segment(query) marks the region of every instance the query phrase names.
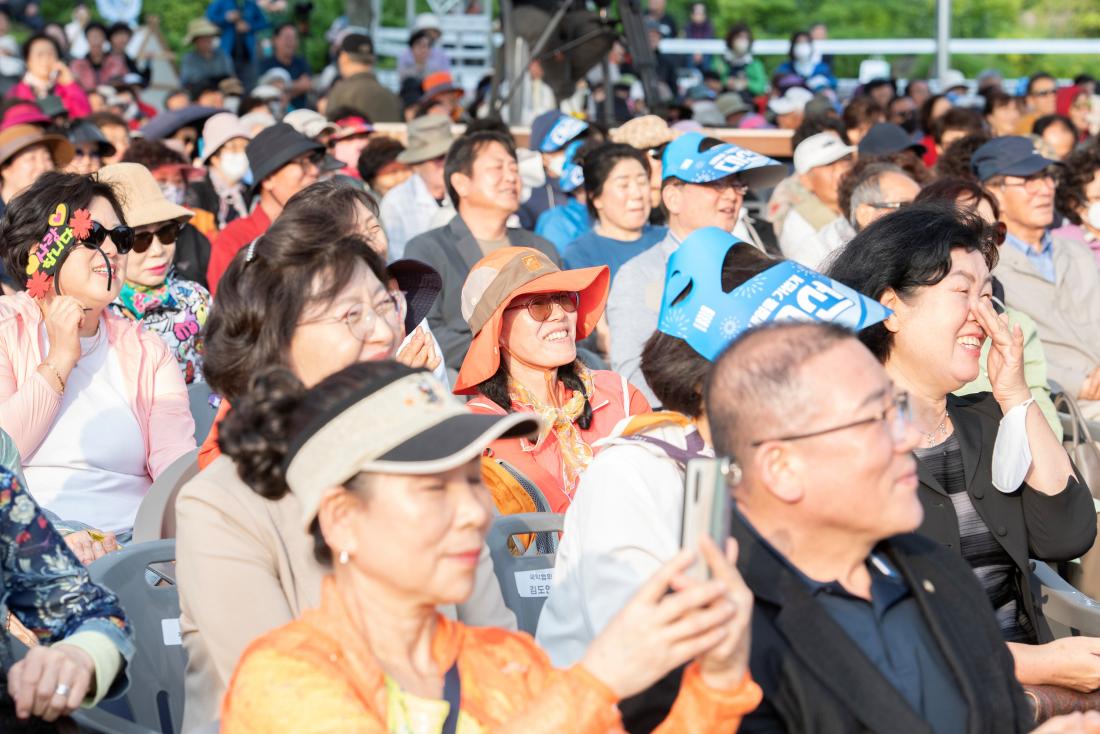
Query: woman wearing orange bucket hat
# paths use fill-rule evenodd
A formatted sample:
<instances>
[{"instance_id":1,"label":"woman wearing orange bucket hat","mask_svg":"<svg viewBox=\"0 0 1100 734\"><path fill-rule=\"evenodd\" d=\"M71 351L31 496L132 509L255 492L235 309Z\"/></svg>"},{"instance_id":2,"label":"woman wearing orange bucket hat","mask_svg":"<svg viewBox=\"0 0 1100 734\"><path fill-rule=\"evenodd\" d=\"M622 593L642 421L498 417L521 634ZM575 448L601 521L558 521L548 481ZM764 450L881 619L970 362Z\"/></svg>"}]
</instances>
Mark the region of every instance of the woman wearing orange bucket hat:
<instances>
[{"instance_id":1,"label":"woman wearing orange bucket hat","mask_svg":"<svg viewBox=\"0 0 1100 734\"><path fill-rule=\"evenodd\" d=\"M484 463L485 475L501 513L543 510L563 513L570 503L580 475L594 455L593 443L609 434L622 418L651 411L645 397L622 377L609 371L590 370L577 359L576 341L592 333L604 312L610 279L607 266L561 271L543 254L535 249L508 247L489 254L472 268L461 293L462 312L474 337L455 384L455 394L476 394L467 407L477 413L533 412L541 417L543 426L536 440L502 439L494 442L487 453L494 461ZM509 478L535 485L541 492L515 491L516 483Z\"/></svg>"}]
</instances>

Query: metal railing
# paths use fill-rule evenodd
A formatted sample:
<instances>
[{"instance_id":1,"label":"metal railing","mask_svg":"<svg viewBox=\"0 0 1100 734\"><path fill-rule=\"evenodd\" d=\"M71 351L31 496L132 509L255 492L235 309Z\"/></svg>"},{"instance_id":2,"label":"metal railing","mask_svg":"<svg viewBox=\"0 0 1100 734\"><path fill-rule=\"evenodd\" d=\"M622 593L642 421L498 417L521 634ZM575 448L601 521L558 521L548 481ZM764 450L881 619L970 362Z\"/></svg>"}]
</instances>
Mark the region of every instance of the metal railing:
<instances>
[{"instance_id":1,"label":"metal railing","mask_svg":"<svg viewBox=\"0 0 1100 734\"><path fill-rule=\"evenodd\" d=\"M951 38L948 46L950 54L969 55L1047 54L1068 55L1100 55L1100 39L977 39ZM825 55L864 55L868 56L897 55L933 55L936 51L936 39L831 39L815 43L815 48ZM724 54L727 48L723 39L694 40L696 39L662 39L659 48L663 54ZM753 54L760 56L787 56L789 49L789 39L756 39L753 45Z\"/></svg>"}]
</instances>

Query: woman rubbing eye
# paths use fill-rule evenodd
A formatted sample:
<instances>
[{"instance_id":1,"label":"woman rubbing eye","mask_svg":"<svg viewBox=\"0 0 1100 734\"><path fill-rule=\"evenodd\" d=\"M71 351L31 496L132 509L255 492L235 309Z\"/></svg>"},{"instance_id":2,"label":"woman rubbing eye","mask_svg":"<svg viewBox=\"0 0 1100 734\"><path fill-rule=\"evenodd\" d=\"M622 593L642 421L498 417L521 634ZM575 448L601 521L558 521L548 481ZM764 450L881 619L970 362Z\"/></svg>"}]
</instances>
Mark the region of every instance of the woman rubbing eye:
<instances>
[{"instance_id":1,"label":"woman rubbing eye","mask_svg":"<svg viewBox=\"0 0 1100 734\"><path fill-rule=\"evenodd\" d=\"M174 461L194 447L193 428L183 377L164 344L137 324L113 314L107 307L120 294L134 232L126 225L114 187L79 175L49 172L11 202L0 224L0 250L9 277L27 285L27 292L0 298L0 426L16 440L30 491L37 501L64 521L125 537L130 533L137 508L153 480ZM105 549L96 542L89 545L97 556Z\"/></svg>"},{"instance_id":2,"label":"woman rubbing eye","mask_svg":"<svg viewBox=\"0 0 1100 734\"><path fill-rule=\"evenodd\" d=\"M1031 580L1029 560L1066 561L1078 558L1092 546L1097 531L1092 496L1031 395L1024 370L1024 331L993 308L991 267L997 263L997 233L980 215L945 204L919 203L882 218L863 230L833 262L829 275L893 310L891 317L860 332L860 338L882 363L897 388L909 392L914 426L924 437L916 452L924 519L919 531L952 549L971 565L988 596L1015 661L1017 678L1024 684L1054 684L1093 691L1100 680L1097 639L1080 636L1054 640ZM983 345L988 339L992 343L985 361L990 391L960 397L952 393L978 376Z\"/></svg>"},{"instance_id":3,"label":"woman rubbing eye","mask_svg":"<svg viewBox=\"0 0 1100 734\"><path fill-rule=\"evenodd\" d=\"M133 248L128 256L123 285L111 308L116 313L139 322L145 329L158 335L174 355L187 383L202 381L202 340L200 332L206 321L211 299L209 292L202 286L179 276L174 266L176 243L182 228L193 215L190 211L168 200L147 168L134 162L108 165L99 172L98 179L116 185L121 195L126 220L135 231Z\"/></svg>"},{"instance_id":4,"label":"woman rubbing eye","mask_svg":"<svg viewBox=\"0 0 1100 734\"><path fill-rule=\"evenodd\" d=\"M494 495L501 513L546 510L563 513L569 506L581 473L594 456L593 443L609 434L622 418L651 411L645 397L617 373L589 370L577 357L576 342L592 332L603 313L610 280L607 266L561 272L546 256L530 248L501 248L474 265L462 291L463 314L474 336L455 385L455 394L478 394L467 406L476 413L530 412L543 418L543 429L535 439L503 439L493 443L491 455L540 489L544 497L527 501L525 493L508 492L494 483ZM512 505L505 495L519 498L520 504ZM487 472L496 469L495 462L486 462Z\"/></svg>"},{"instance_id":5,"label":"woman rubbing eye","mask_svg":"<svg viewBox=\"0 0 1100 734\"><path fill-rule=\"evenodd\" d=\"M676 702L657 732L734 732L742 716L760 703L761 691L747 673L752 596L729 560L709 540L699 546L714 578L702 584L682 576L691 557L686 551L651 574L573 668L558 671L528 635L487 626L470 626L443 618L437 606L465 603L475 593L479 554L493 516L491 500L480 480L478 458L493 437L528 435L538 427L530 415L473 415L427 372L385 361L350 365L307 390L286 370L262 370L226 421L223 448L255 490L273 502L291 494L297 505L294 529L311 534L315 557L326 569L319 606L252 642L240 657L222 705L221 730L226 734L246 732L497 732L621 734L623 729L616 702L647 688L670 670L687 664ZM375 430L383 422L394 430Z\"/></svg>"}]
</instances>

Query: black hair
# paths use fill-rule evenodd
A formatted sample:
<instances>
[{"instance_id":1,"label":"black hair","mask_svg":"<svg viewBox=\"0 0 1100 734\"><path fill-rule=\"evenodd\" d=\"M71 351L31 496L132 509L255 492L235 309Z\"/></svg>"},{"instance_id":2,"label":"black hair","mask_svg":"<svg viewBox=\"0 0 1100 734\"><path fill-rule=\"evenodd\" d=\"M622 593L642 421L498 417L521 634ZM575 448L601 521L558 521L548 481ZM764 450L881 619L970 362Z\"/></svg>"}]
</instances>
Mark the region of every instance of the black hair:
<instances>
[{"instance_id":1,"label":"black hair","mask_svg":"<svg viewBox=\"0 0 1100 734\"><path fill-rule=\"evenodd\" d=\"M984 131L980 133L967 135L952 142L947 147L937 158L935 165L935 172L938 178L959 178L977 180L971 165L971 160L975 151L991 139L990 135Z\"/></svg>"},{"instance_id":2,"label":"black hair","mask_svg":"<svg viewBox=\"0 0 1100 734\"><path fill-rule=\"evenodd\" d=\"M406 149L400 141L386 136L377 135L371 137L361 152L357 164L357 169L363 181L369 185L382 168L396 160L398 156Z\"/></svg>"},{"instance_id":3,"label":"black hair","mask_svg":"<svg viewBox=\"0 0 1100 734\"><path fill-rule=\"evenodd\" d=\"M836 132L838 136L846 145L850 143L847 133L847 128L842 120L834 114L827 115L807 115L792 136L792 150L798 146L804 140L819 133L830 131Z\"/></svg>"},{"instance_id":4,"label":"black hair","mask_svg":"<svg viewBox=\"0 0 1100 734\"><path fill-rule=\"evenodd\" d=\"M495 132L510 138L515 146L515 141L507 124L498 115L490 115L492 116L474 119L469 122L465 128L464 135L471 135L478 132L487 131Z\"/></svg>"},{"instance_id":5,"label":"black hair","mask_svg":"<svg viewBox=\"0 0 1100 734\"><path fill-rule=\"evenodd\" d=\"M300 38L300 34L297 26L294 22L288 21L284 21L275 26L272 32L272 38L277 37L285 28L292 28Z\"/></svg>"},{"instance_id":6,"label":"black hair","mask_svg":"<svg viewBox=\"0 0 1100 734\"><path fill-rule=\"evenodd\" d=\"M477 386L477 391L509 413L513 412L511 398L508 388L508 374L506 366L502 360L495 374ZM585 398L582 412L576 421L579 427L586 430L591 426L592 417L591 396L586 393L583 383L578 374L577 367L579 360L572 363L559 367L557 371L557 377L565 387L574 392L580 392Z\"/></svg>"},{"instance_id":7,"label":"black hair","mask_svg":"<svg viewBox=\"0 0 1100 734\"><path fill-rule=\"evenodd\" d=\"M367 385L391 382L400 374L420 371L387 360L355 363L327 377L308 390L288 368L276 365L261 368L249 382L248 390L236 399L221 425L218 438L219 449L234 462L238 476L255 492L268 500L279 500L288 493L284 463L291 444L310 424L355 396L368 394ZM315 556L321 564L331 565L332 554L320 531L316 518L311 526ZM356 476L345 484L352 487L359 482Z\"/></svg>"},{"instance_id":8,"label":"black hair","mask_svg":"<svg viewBox=\"0 0 1100 734\"><path fill-rule=\"evenodd\" d=\"M291 211L292 197L284 211L267 232L256 241L252 259L247 259L251 246L243 248L233 259L218 285L218 296L205 328L204 373L212 389L233 403L248 392L250 378L270 365L285 365L290 344L303 313L310 304L331 302L352 280L355 273L354 263L363 262L384 285L387 281L385 264L365 239L343 232L334 238L308 227Z\"/></svg>"},{"instance_id":9,"label":"black hair","mask_svg":"<svg viewBox=\"0 0 1100 734\"><path fill-rule=\"evenodd\" d=\"M980 134L986 132L986 124L983 116L975 109L964 107L952 107L939 117L932 121L928 131L936 143L940 144L945 133L949 130L962 130L968 135Z\"/></svg>"},{"instance_id":10,"label":"black hair","mask_svg":"<svg viewBox=\"0 0 1100 734\"><path fill-rule=\"evenodd\" d=\"M920 105L918 116L921 129L926 132L930 131L932 122L931 115L936 103L941 99L946 97L942 94L931 95Z\"/></svg>"},{"instance_id":11,"label":"black hair","mask_svg":"<svg viewBox=\"0 0 1100 734\"><path fill-rule=\"evenodd\" d=\"M1079 136L1079 132L1076 126L1068 116L1057 114L1053 114L1040 117L1033 122L1032 133L1041 137L1048 128L1059 125L1065 126L1072 134L1076 141Z\"/></svg>"},{"instance_id":12,"label":"black hair","mask_svg":"<svg viewBox=\"0 0 1100 734\"><path fill-rule=\"evenodd\" d=\"M754 36L749 26L743 22L739 22L730 26L725 35L725 41L727 46L732 50L733 41L738 35L747 34L749 38L750 48L754 40Z\"/></svg>"},{"instance_id":13,"label":"black hair","mask_svg":"<svg viewBox=\"0 0 1100 734\"><path fill-rule=\"evenodd\" d=\"M1026 89L1026 94L1032 94L1034 83L1041 80L1049 80L1057 82L1056 78L1052 74L1043 71L1039 71L1028 77Z\"/></svg>"},{"instance_id":14,"label":"black hair","mask_svg":"<svg viewBox=\"0 0 1100 734\"><path fill-rule=\"evenodd\" d=\"M89 32L90 31L98 29L103 33L105 40L109 39L109 35L107 27L102 23L98 21L90 21L84 28L84 34L86 39Z\"/></svg>"},{"instance_id":15,"label":"black hair","mask_svg":"<svg viewBox=\"0 0 1100 734\"><path fill-rule=\"evenodd\" d=\"M646 342L641 355L641 370L646 382L662 407L696 419L702 413L704 396L703 387L713 364L681 338L655 331ZM721 276L723 292L728 293L781 261L770 257L748 244L738 244L729 249L723 261ZM690 293L686 290L676 301L682 301Z\"/></svg>"},{"instance_id":16,"label":"black hair","mask_svg":"<svg viewBox=\"0 0 1100 734\"><path fill-rule=\"evenodd\" d=\"M863 126L869 126L886 121L887 111L871 97L866 95L854 98L844 109L841 116L845 126L849 130Z\"/></svg>"},{"instance_id":17,"label":"black hair","mask_svg":"<svg viewBox=\"0 0 1100 734\"><path fill-rule=\"evenodd\" d=\"M972 176L970 178L964 177L942 177L922 188L914 202L938 202L949 205L956 205L959 200L973 200L976 206L983 200L990 205L995 221L1000 219L1000 208L995 196Z\"/></svg>"},{"instance_id":18,"label":"black hair","mask_svg":"<svg viewBox=\"0 0 1100 734\"><path fill-rule=\"evenodd\" d=\"M9 201L0 223L0 249L5 269L13 283L22 284L27 280L26 269L31 249L44 237L49 228L47 221L59 203L64 203L72 210L88 207L95 197L102 197L110 203L121 224L125 224L125 219L116 189L112 185L83 175L50 171L41 175L26 189Z\"/></svg>"},{"instance_id":19,"label":"black hair","mask_svg":"<svg viewBox=\"0 0 1100 734\"><path fill-rule=\"evenodd\" d=\"M108 38L118 32L125 32L133 38L134 30L126 22L119 21L112 24L108 29ZM120 51L125 52L125 49L119 49Z\"/></svg>"},{"instance_id":20,"label":"black hair","mask_svg":"<svg viewBox=\"0 0 1100 734\"><path fill-rule=\"evenodd\" d=\"M444 166L444 181L448 196L457 208L460 202L460 198L451 181L453 175L459 172L470 177L472 173L474 162L480 152L493 143L500 143L512 158L516 160L516 148L511 137L489 130L485 130L459 136L452 144L447 153Z\"/></svg>"},{"instance_id":21,"label":"black hair","mask_svg":"<svg viewBox=\"0 0 1100 734\"><path fill-rule=\"evenodd\" d=\"M38 41L48 41L53 47L59 60L63 58L63 51L59 43L53 37L42 32L37 32L27 38L22 47L22 58L25 64L28 60L31 47Z\"/></svg>"},{"instance_id":22,"label":"black hair","mask_svg":"<svg viewBox=\"0 0 1100 734\"><path fill-rule=\"evenodd\" d=\"M599 216L593 200L601 195L607 179L618 163L624 160L634 160L640 163L648 178L652 170L646 153L627 144L615 143L602 143L583 154L582 161L584 173L584 187L586 195L586 206L591 217L596 221Z\"/></svg>"},{"instance_id":23,"label":"black hair","mask_svg":"<svg viewBox=\"0 0 1100 734\"><path fill-rule=\"evenodd\" d=\"M788 53L788 56L791 61L794 61L794 47L800 38L805 37L808 41L812 42L812 37L806 30L800 30L792 33L790 40L790 45Z\"/></svg>"},{"instance_id":24,"label":"black hair","mask_svg":"<svg viewBox=\"0 0 1100 734\"><path fill-rule=\"evenodd\" d=\"M998 108L1012 104L1017 104L1017 98L1008 94L1000 89L989 89L984 95L984 101L983 114L987 116L991 114Z\"/></svg>"},{"instance_id":25,"label":"black hair","mask_svg":"<svg viewBox=\"0 0 1100 734\"><path fill-rule=\"evenodd\" d=\"M122 162L139 163L151 171L163 165L177 165L186 163L184 156L160 141L138 138L132 141L121 159Z\"/></svg>"},{"instance_id":26,"label":"black hair","mask_svg":"<svg viewBox=\"0 0 1100 734\"><path fill-rule=\"evenodd\" d=\"M410 34L408 45L411 48L422 38L428 37L430 41L432 33L429 29L419 29Z\"/></svg>"},{"instance_id":27,"label":"black hair","mask_svg":"<svg viewBox=\"0 0 1100 734\"><path fill-rule=\"evenodd\" d=\"M912 148L907 148L890 154L882 154L876 155L862 154L858 157L862 160L872 160L891 163L901 168L922 187L933 179L933 175L923 161L922 157Z\"/></svg>"},{"instance_id":28,"label":"black hair","mask_svg":"<svg viewBox=\"0 0 1100 734\"><path fill-rule=\"evenodd\" d=\"M1083 225L1083 220L1077 211L1088 206L1089 202L1084 190L1093 180L1100 167L1100 146L1094 140L1073 150L1063 161L1063 165L1055 167L1057 186L1055 192L1055 203L1057 211L1076 225Z\"/></svg>"},{"instance_id":29,"label":"black hair","mask_svg":"<svg viewBox=\"0 0 1100 734\"><path fill-rule=\"evenodd\" d=\"M829 276L876 301L890 288L904 300L913 295L918 288L937 284L951 271L951 250L960 249L981 254L990 270L997 264L998 252L994 230L975 214L943 202L916 203L876 220L862 231L836 256L828 270ZM893 334L880 322L861 331L858 337L882 363L888 358L893 346Z\"/></svg>"},{"instance_id":30,"label":"black hair","mask_svg":"<svg viewBox=\"0 0 1100 734\"><path fill-rule=\"evenodd\" d=\"M841 178L838 185L838 197L837 202L845 219L854 224L852 206L852 198L857 188L870 181L881 177L888 173L899 173L906 175L905 171L891 162L863 157L859 157L852 166ZM875 189L879 188L876 183Z\"/></svg>"}]
</instances>

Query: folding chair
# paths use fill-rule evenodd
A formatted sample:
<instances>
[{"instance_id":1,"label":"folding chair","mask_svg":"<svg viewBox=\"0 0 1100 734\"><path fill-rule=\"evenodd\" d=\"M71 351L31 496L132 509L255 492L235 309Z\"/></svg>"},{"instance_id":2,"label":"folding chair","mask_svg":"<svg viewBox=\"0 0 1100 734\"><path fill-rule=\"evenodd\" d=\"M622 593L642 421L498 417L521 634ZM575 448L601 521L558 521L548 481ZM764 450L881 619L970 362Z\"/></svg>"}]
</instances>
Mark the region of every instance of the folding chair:
<instances>
[{"instance_id":1,"label":"folding chair","mask_svg":"<svg viewBox=\"0 0 1100 734\"><path fill-rule=\"evenodd\" d=\"M541 512L499 516L495 518L488 534L487 541L498 580L506 606L515 613L519 629L534 635L541 610L551 588L556 554L541 554L536 544L531 544L525 555L514 556L509 547L509 541L513 536L544 532L559 532L563 529L564 515L555 513Z\"/></svg>"},{"instance_id":2,"label":"folding chair","mask_svg":"<svg viewBox=\"0 0 1100 734\"><path fill-rule=\"evenodd\" d=\"M203 382L193 382L188 387L188 395L190 410L195 426L195 440L197 444L201 445L208 435L218 411L210 405L210 398L213 392L209 385Z\"/></svg>"},{"instance_id":3,"label":"folding chair","mask_svg":"<svg viewBox=\"0 0 1100 734\"><path fill-rule=\"evenodd\" d=\"M147 570L151 564L175 561L175 540L168 539L136 544L103 557L87 567L92 580L108 588L118 596L133 630L136 650L128 669L129 688L121 699L106 702L94 709L80 711L74 717L84 725L99 731L136 732L135 726L163 734L178 734L181 730L184 699L185 654L180 639L178 590L171 584L152 585ZM129 709L129 717L112 712Z\"/></svg>"},{"instance_id":4,"label":"folding chair","mask_svg":"<svg viewBox=\"0 0 1100 734\"><path fill-rule=\"evenodd\" d=\"M1061 577L1047 564L1040 561L1031 560L1030 566L1037 580L1040 593L1041 610L1056 638L1081 635L1088 636L1100 636L1100 603L1082 593Z\"/></svg>"},{"instance_id":5,"label":"folding chair","mask_svg":"<svg viewBox=\"0 0 1100 734\"><path fill-rule=\"evenodd\" d=\"M197 461L198 450L195 449L180 457L160 475L152 485L140 505L135 519L132 539L135 544L175 537L174 503L179 489L199 472Z\"/></svg>"}]
</instances>

